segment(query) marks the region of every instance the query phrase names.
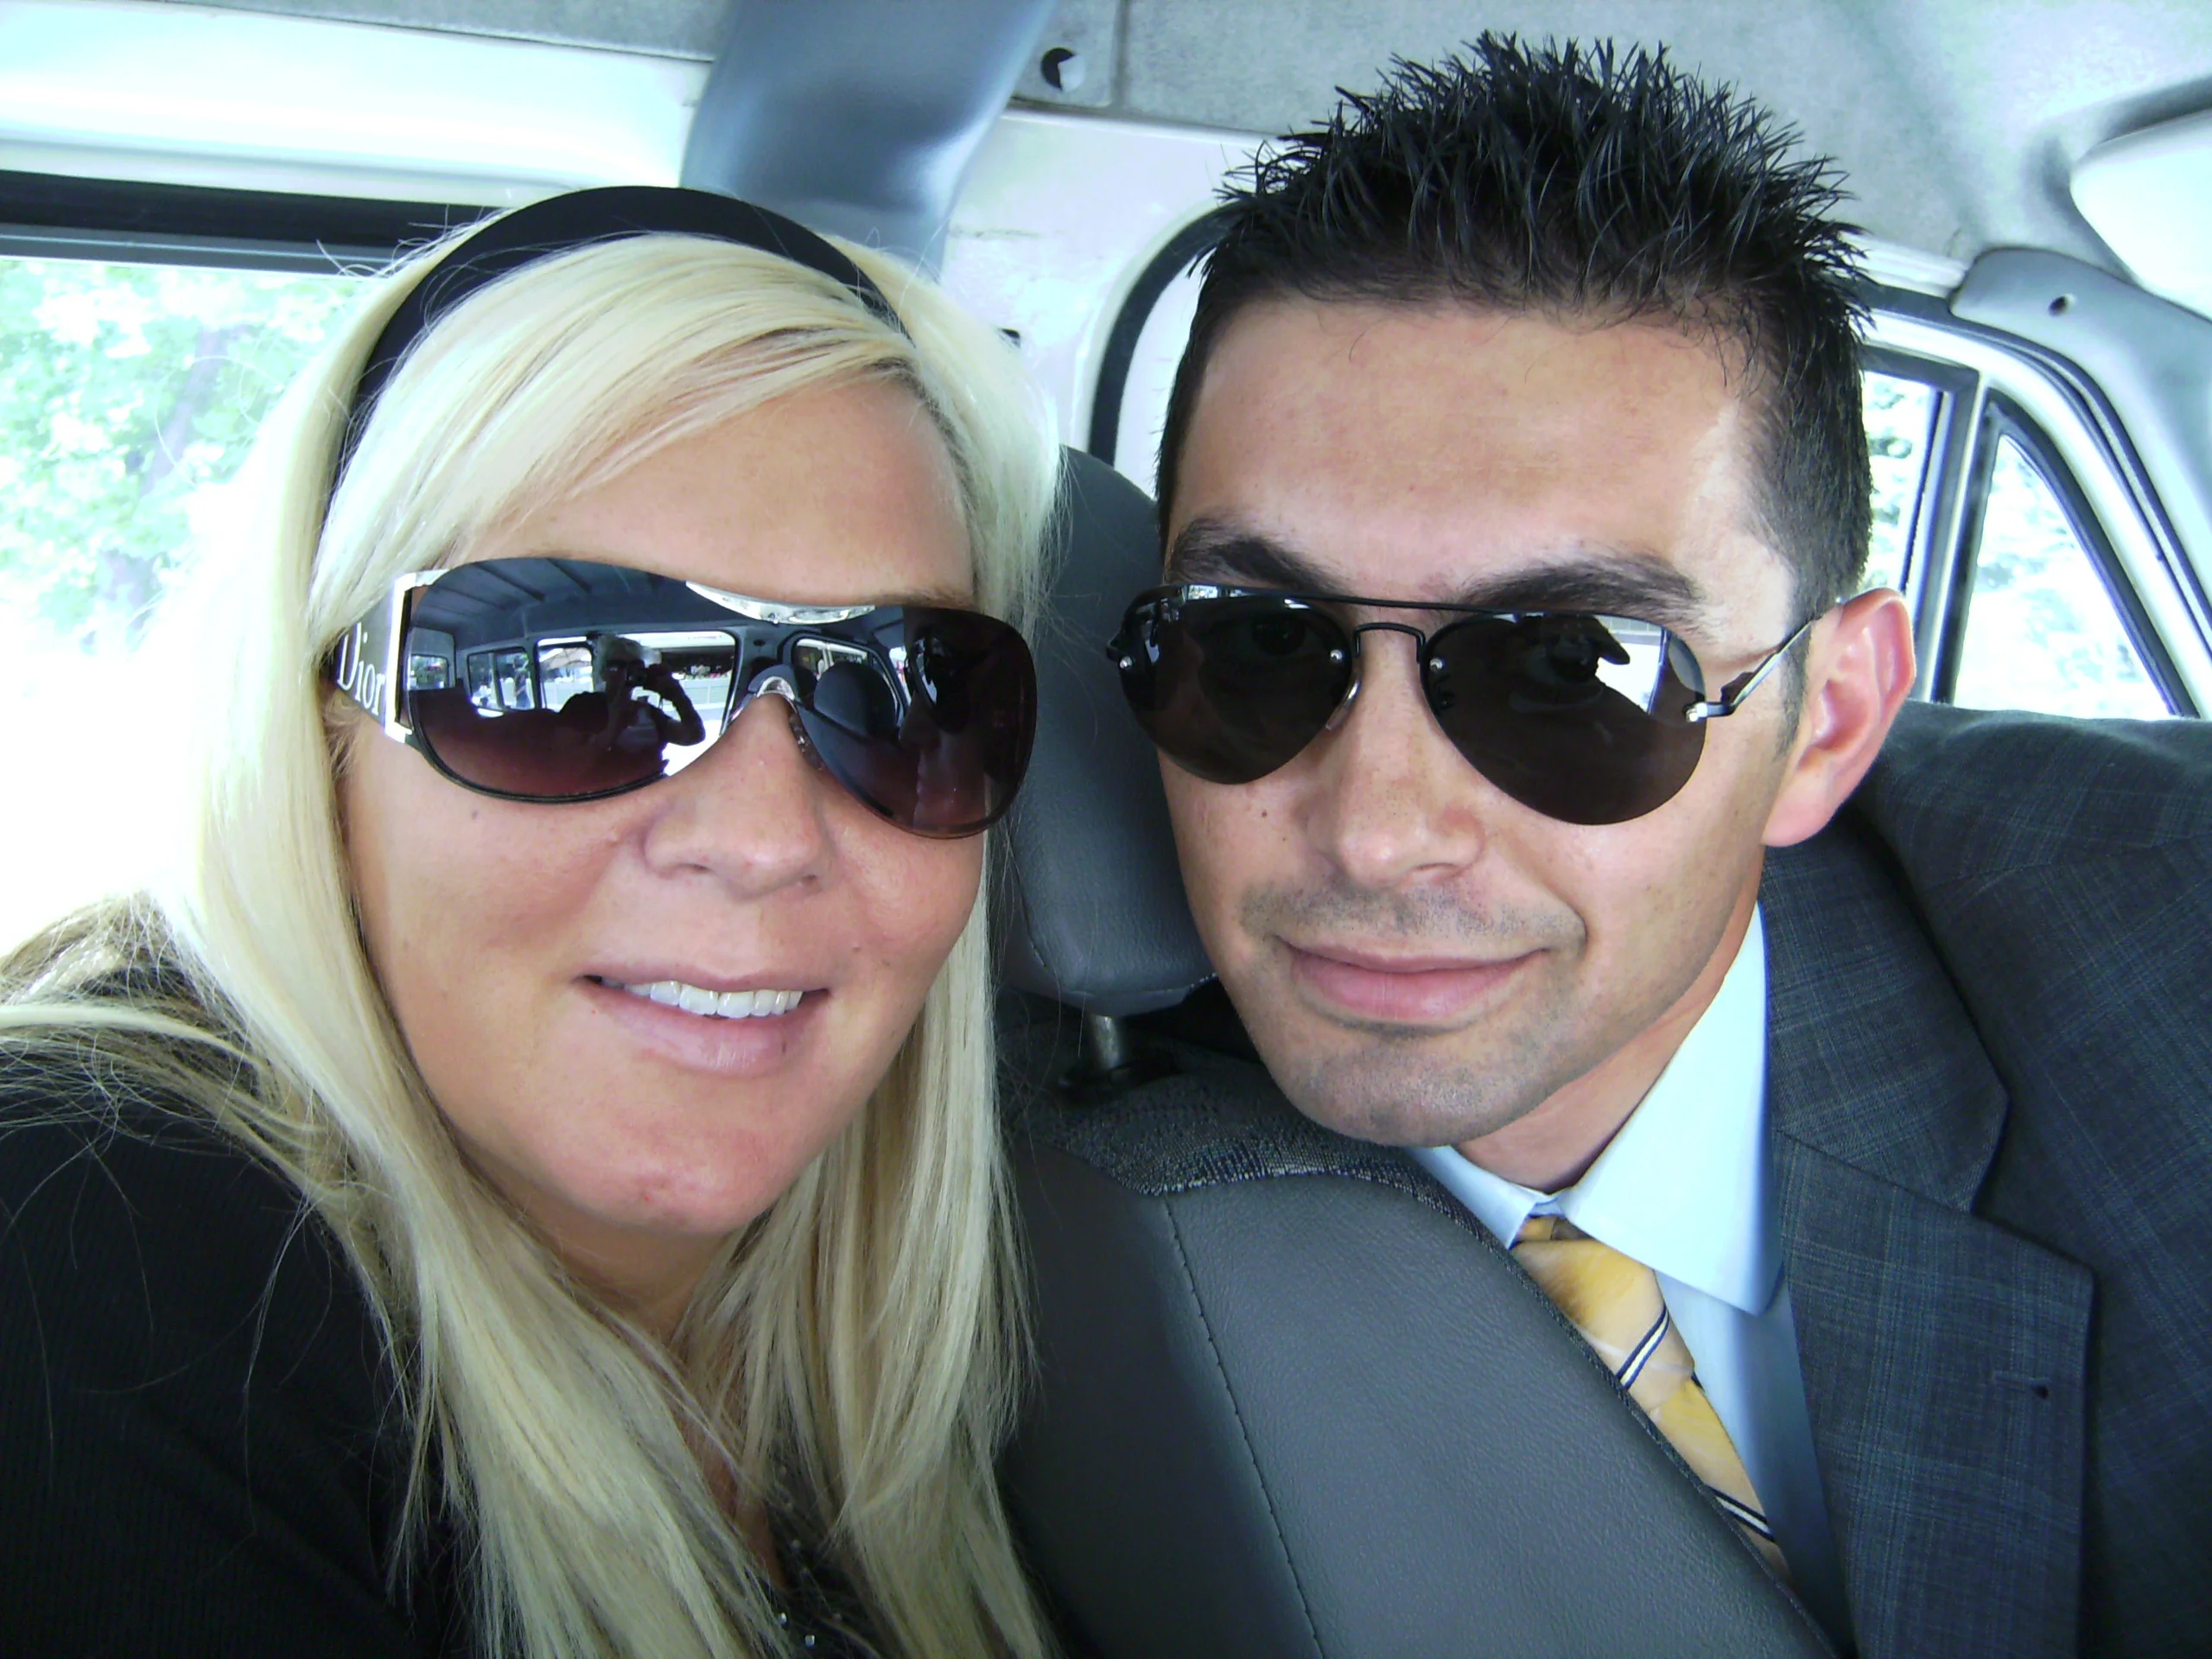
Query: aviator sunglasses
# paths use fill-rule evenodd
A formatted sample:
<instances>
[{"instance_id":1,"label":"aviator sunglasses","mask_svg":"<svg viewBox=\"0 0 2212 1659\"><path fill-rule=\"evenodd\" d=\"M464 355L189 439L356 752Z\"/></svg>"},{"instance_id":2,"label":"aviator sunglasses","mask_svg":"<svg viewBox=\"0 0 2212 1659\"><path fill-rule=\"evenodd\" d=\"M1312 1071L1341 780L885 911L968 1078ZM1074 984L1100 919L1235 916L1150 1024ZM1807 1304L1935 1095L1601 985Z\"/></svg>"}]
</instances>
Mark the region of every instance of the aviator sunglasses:
<instances>
[{"instance_id":1,"label":"aviator sunglasses","mask_svg":"<svg viewBox=\"0 0 2212 1659\"><path fill-rule=\"evenodd\" d=\"M1027 645L1010 625L969 609L914 605L796 606L755 599L623 566L571 559L531 557L490 560L404 576L331 649L324 672L339 689L456 784L502 798L549 803L595 800L645 786L692 763L760 696L782 697L804 753L856 798L901 829L935 838L976 835L1005 814L1026 771L1036 721L1035 672ZM373 344L352 401L334 472L341 479L385 385L415 342L469 296L513 270L575 248L656 232L703 236L771 252L836 280L890 328L906 333L899 315L866 274L829 242L785 217L729 197L685 188L615 187L556 195L493 219L452 248L410 291Z\"/></svg>"},{"instance_id":2,"label":"aviator sunglasses","mask_svg":"<svg viewBox=\"0 0 2212 1659\"><path fill-rule=\"evenodd\" d=\"M935 838L975 835L995 822L1009 806L1027 765L1036 721L1033 658L1019 632L1001 620L966 609L916 605L794 606L744 596L621 565L547 556L490 559L398 578L385 601L341 636L329 664L337 687L454 782L499 798L544 802L591 801L643 787L691 765L760 696L785 701L803 752L854 797L901 829Z\"/></svg>"},{"instance_id":3,"label":"aviator sunglasses","mask_svg":"<svg viewBox=\"0 0 2212 1659\"><path fill-rule=\"evenodd\" d=\"M1413 637L1424 699L1446 739L1482 776L1515 800L1554 820L1591 826L1622 823L1656 810L1684 787L1701 756L1707 721L1734 713L1813 624L1808 620L1710 701L1697 658L1673 632L1649 621L1580 611L1500 611L1433 603L1304 594L1196 583L1150 589L1133 601L1108 649L1135 716L1159 748L1185 770L1215 784L1248 784L1276 771L1346 718L1360 688L1362 638L1379 630ZM1391 620L1353 623L1351 608L1440 613L1453 619L1430 632Z\"/></svg>"}]
</instances>

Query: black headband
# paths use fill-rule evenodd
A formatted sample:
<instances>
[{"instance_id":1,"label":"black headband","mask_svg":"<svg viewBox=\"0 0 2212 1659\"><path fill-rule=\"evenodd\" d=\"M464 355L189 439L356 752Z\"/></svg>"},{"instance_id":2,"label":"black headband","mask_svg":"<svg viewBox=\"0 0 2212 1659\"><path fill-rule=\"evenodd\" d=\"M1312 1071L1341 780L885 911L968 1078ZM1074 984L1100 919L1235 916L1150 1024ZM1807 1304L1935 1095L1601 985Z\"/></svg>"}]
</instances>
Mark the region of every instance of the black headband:
<instances>
[{"instance_id":1,"label":"black headband","mask_svg":"<svg viewBox=\"0 0 2212 1659\"><path fill-rule=\"evenodd\" d=\"M629 186L592 188L552 196L491 219L450 250L419 280L385 325L368 356L353 396L335 474L341 478L387 381L410 346L456 306L491 283L530 264L584 246L654 232L703 236L774 254L840 282L887 325L905 335L905 324L881 291L855 263L824 238L786 217L732 197L690 188Z\"/></svg>"}]
</instances>

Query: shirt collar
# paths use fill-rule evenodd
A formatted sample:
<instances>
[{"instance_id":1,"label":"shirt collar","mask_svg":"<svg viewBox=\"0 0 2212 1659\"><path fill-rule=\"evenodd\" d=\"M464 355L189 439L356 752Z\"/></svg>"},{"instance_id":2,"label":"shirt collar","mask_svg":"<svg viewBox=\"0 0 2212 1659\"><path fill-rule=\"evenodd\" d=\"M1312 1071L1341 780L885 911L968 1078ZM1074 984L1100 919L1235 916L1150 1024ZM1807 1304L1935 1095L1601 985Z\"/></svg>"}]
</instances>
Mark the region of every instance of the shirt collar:
<instances>
[{"instance_id":1,"label":"shirt collar","mask_svg":"<svg viewBox=\"0 0 2212 1659\"><path fill-rule=\"evenodd\" d=\"M1743 943L1714 997L1646 1096L1578 1184L1547 1196L1484 1170L1449 1147L1413 1149L1413 1155L1509 1247L1531 1213L1554 1213L1658 1273L1755 1314L1771 1302L1782 1268L1768 1165L1764 1086L1767 987L1762 921L1756 909Z\"/></svg>"}]
</instances>

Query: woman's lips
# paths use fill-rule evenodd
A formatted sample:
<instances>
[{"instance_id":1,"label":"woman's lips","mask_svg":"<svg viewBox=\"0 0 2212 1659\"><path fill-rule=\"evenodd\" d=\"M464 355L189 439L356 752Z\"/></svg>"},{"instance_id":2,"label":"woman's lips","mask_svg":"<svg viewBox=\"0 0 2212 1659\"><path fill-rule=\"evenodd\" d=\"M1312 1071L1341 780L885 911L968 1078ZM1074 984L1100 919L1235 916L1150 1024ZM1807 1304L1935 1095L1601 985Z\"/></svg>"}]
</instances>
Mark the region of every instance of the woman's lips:
<instances>
[{"instance_id":1,"label":"woman's lips","mask_svg":"<svg viewBox=\"0 0 2212 1659\"><path fill-rule=\"evenodd\" d=\"M1491 997L1535 953L1489 961L1433 957L1388 957L1335 948L1303 948L1284 942L1291 955L1293 976L1302 988L1330 1008L1366 1020L1389 1024L1445 1027L1464 1019L1479 1003Z\"/></svg>"},{"instance_id":2,"label":"woman's lips","mask_svg":"<svg viewBox=\"0 0 2212 1659\"><path fill-rule=\"evenodd\" d=\"M779 1014L734 1018L690 1012L634 995L628 990L589 976L576 982L588 1001L643 1046L686 1069L730 1077L759 1076L773 1071L786 1062L811 1032L830 997L825 990L807 991L795 1007Z\"/></svg>"}]
</instances>

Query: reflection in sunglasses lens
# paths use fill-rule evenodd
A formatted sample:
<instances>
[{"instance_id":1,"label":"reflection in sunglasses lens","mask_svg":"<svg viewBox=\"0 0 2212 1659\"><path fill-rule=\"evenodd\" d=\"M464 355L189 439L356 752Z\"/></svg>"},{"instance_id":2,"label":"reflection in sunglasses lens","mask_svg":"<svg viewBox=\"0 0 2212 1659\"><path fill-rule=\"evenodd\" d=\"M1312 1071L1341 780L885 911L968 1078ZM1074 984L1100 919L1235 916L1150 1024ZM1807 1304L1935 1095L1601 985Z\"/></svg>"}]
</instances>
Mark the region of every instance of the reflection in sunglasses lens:
<instances>
[{"instance_id":1,"label":"reflection in sunglasses lens","mask_svg":"<svg viewBox=\"0 0 2212 1659\"><path fill-rule=\"evenodd\" d=\"M607 793L676 771L703 750L728 706L738 647L733 634L693 631L682 632L592 633L540 640L532 651L519 647L468 649L462 653L464 686L411 693L410 704L418 732L443 770L473 786L532 798L556 799Z\"/></svg>"},{"instance_id":2,"label":"reflection in sunglasses lens","mask_svg":"<svg viewBox=\"0 0 2212 1659\"><path fill-rule=\"evenodd\" d=\"M1149 606L1130 630L1122 681L1131 707L1154 741L1186 770L1208 781L1233 784L1254 781L1286 765L1322 731L1351 683L1350 639L1328 614L1262 595Z\"/></svg>"},{"instance_id":3,"label":"reflection in sunglasses lens","mask_svg":"<svg viewBox=\"0 0 2212 1659\"><path fill-rule=\"evenodd\" d=\"M1574 613L1478 617L1452 624L1432 636L1423 663L1423 684L1441 728L1469 763L1506 795L1547 817L1579 824L1610 824L1643 816L1677 793L1694 768L1705 741L1703 727L1680 719L1694 694L1675 676L1664 632L1638 621Z\"/></svg>"},{"instance_id":4,"label":"reflection in sunglasses lens","mask_svg":"<svg viewBox=\"0 0 2212 1659\"><path fill-rule=\"evenodd\" d=\"M922 834L966 834L1002 814L1026 771L1035 727L1035 679L1027 648L1012 628L974 613L911 607L905 612L905 718L896 718L894 688L879 677L866 694L855 685L833 686L836 673L822 677L813 709L802 709L801 721L824 763L853 794L886 816ZM873 727L865 722L887 712L891 717Z\"/></svg>"},{"instance_id":5,"label":"reflection in sunglasses lens","mask_svg":"<svg viewBox=\"0 0 2212 1659\"><path fill-rule=\"evenodd\" d=\"M899 714L895 693L883 670L873 662L864 665L839 661L814 678L809 700L814 713L855 736L895 743L899 734Z\"/></svg>"}]
</instances>

